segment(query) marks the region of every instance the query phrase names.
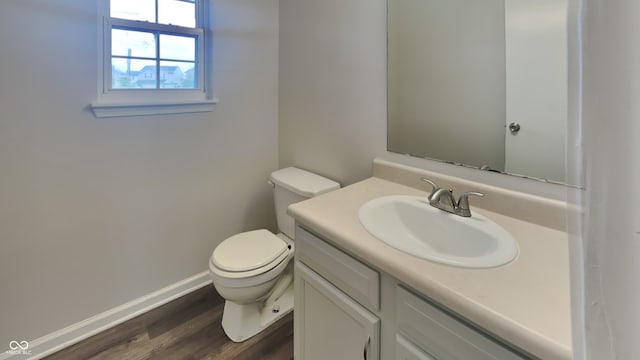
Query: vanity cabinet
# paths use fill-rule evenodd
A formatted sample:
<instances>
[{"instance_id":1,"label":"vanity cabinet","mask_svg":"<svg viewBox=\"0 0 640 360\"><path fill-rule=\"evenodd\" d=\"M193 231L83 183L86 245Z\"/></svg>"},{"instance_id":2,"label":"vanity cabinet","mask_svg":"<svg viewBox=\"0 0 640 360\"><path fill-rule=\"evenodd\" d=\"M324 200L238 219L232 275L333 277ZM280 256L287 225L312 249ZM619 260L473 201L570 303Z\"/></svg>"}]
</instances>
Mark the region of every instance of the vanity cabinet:
<instances>
[{"instance_id":1,"label":"vanity cabinet","mask_svg":"<svg viewBox=\"0 0 640 360\"><path fill-rule=\"evenodd\" d=\"M434 360L500 360L531 359L527 355L482 330L406 286L400 281L356 259L298 225L296 233L295 298L294 327L294 355L296 360L355 359Z\"/></svg>"}]
</instances>

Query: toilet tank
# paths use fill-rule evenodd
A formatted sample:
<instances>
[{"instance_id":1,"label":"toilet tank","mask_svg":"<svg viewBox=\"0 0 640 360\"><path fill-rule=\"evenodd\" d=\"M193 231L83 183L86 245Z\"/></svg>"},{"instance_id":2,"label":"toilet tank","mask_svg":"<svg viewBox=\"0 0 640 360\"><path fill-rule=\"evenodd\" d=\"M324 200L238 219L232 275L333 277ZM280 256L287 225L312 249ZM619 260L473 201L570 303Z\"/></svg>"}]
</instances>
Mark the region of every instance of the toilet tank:
<instances>
[{"instance_id":1,"label":"toilet tank","mask_svg":"<svg viewBox=\"0 0 640 360\"><path fill-rule=\"evenodd\" d=\"M341 188L339 183L321 176L293 167L289 167L275 171L271 174L270 181L274 186L274 201L279 231L287 235L290 239L294 239L294 219L287 214L287 207L291 204Z\"/></svg>"}]
</instances>

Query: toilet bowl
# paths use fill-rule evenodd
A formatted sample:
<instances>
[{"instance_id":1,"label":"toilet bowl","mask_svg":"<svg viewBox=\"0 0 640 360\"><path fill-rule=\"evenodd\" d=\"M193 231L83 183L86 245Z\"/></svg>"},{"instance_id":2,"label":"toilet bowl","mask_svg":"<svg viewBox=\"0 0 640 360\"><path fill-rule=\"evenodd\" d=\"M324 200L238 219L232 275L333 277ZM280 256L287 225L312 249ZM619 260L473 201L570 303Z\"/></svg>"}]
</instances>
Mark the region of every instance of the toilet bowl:
<instances>
[{"instance_id":1,"label":"toilet bowl","mask_svg":"<svg viewBox=\"0 0 640 360\"><path fill-rule=\"evenodd\" d=\"M245 304L265 299L292 258L294 253L293 242L283 234L274 235L266 230L257 230L239 234L228 238L216 248L209 262L210 274L216 289L223 298L241 304ZM270 246L255 246L271 242Z\"/></svg>"},{"instance_id":2,"label":"toilet bowl","mask_svg":"<svg viewBox=\"0 0 640 360\"><path fill-rule=\"evenodd\" d=\"M225 300L222 323L225 332L230 339L236 342L241 342L253 336L279 319L293 309L292 275L292 260L294 252L293 242L283 234L275 235L266 230L256 230L235 235L227 239L216 248L209 262L209 271L215 287L218 292Z\"/></svg>"},{"instance_id":3,"label":"toilet bowl","mask_svg":"<svg viewBox=\"0 0 640 360\"><path fill-rule=\"evenodd\" d=\"M225 300L222 323L225 333L232 341L241 342L255 335L293 310L293 267L294 243L293 239L294 227L294 220L286 214L287 205L340 188L339 184L333 181L297 168L290 167L273 172L269 182L273 186L278 226L282 233L275 234L264 229L250 231L234 235L221 242L215 249L209 260L209 271L215 288Z\"/></svg>"}]
</instances>

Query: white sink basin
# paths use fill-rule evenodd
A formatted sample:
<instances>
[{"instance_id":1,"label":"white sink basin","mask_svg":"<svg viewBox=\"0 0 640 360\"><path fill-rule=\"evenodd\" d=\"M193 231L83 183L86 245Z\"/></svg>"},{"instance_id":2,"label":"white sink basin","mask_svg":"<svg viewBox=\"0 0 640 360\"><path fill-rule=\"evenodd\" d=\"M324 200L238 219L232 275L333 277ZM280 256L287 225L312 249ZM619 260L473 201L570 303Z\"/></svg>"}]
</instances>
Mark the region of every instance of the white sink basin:
<instances>
[{"instance_id":1,"label":"white sink basin","mask_svg":"<svg viewBox=\"0 0 640 360\"><path fill-rule=\"evenodd\" d=\"M366 230L374 236L390 246L417 257L454 266L470 268L486 268L497 267L508 263L515 259L519 252L518 244L504 228L483 216L476 213L467 218L445 212L429 205L426 197L406 196L386 196L369 201L359 209L359 220Z\"/></svg>"}]
</instances>

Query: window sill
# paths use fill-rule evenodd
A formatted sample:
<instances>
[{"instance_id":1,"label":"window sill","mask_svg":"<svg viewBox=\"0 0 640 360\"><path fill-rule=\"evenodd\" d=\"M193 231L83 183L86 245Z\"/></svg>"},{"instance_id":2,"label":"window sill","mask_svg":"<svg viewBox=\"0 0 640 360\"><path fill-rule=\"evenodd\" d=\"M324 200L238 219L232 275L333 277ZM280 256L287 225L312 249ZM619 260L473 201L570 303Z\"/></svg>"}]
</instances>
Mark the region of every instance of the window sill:
<instances>
[{"instance_id":1,"label":"window sill","mask_svg":"<svg viewBox=\"0 0 640 360\"><path fill-rule=\"evenodd\" d=\"M137 116L172 114L191 113L204 112L209 112L213 111L214 106L218 101L215 99L192 102L178 102L156 103L106 103L96 102L91 104L95 116L99 118L114 117Z\"/></svg>"}]
</instances>

